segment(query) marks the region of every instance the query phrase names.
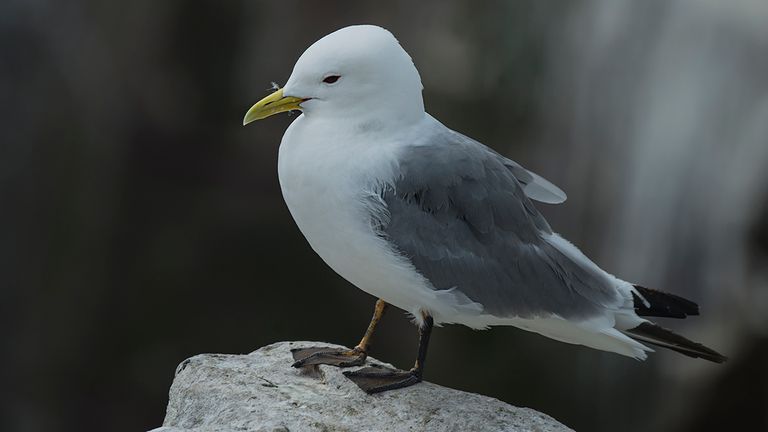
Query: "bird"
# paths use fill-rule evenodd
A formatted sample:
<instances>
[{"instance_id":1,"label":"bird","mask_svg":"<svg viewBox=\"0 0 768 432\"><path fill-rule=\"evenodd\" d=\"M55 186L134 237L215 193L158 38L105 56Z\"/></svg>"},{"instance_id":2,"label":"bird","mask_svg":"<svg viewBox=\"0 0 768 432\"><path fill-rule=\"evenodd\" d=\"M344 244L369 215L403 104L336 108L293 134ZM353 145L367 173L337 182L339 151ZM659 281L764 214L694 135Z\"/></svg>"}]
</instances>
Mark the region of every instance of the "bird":
<instances>
[{"instance_id":1,"label":"bird","mask_svg":"<svg viewBox=\"0 0 768 432\"><path fill-rule=\"evenodd\" d=\"M418 329L417 359L409 371L369 365L343 374L369 394L411 386L422 381L429 339L434 326L457 323L475 329L509 325L557 340L644 360L652 349L646 343L721 364L726 356L653 323L648 317L683 318L700 313L697 304L682 297L621 280L601 268L552 229L533 203L558 204L566 201L566 194L552 183L479 142L445 126L425 111L422 80L412 59L392 33L376 25L355 25L336 30L313 43L298 59L286 84L253 105L245 114L243 125L283 112L300 110L281 139L277 164L280 187L290 214L313 250L340 276L377 299L372 320L359 343L352 349L310 347L293 349L294 368L323 364L341 367L364 366L375 329L390 304L409 313Z\"/></svg>"}]
</instances>

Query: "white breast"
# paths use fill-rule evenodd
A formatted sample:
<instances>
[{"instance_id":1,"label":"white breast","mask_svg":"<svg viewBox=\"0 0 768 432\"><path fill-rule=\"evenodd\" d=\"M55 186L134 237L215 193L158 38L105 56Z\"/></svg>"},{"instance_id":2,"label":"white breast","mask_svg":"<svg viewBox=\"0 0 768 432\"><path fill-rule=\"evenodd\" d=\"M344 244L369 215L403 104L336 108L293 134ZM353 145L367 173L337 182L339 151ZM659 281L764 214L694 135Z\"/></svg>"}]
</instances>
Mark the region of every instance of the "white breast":
<instances>
[{"instance_id":1,"label":"white breast","mask_svg":"<svg viewBox=\"0 0 768 432\"><path fill-rule=\"evenodd\" d=\"M418 321L421 311L429 311L437 322L455 322L456 308L468 308L473 315L477 314L479 306L469 305L450 292L437 292L429 288L429 283L405 260L394 253L386 242L376 235L372 229L370 203L378 188L392 178L395 169L398 145L392 141L376 142L375 135L361 143L359 133L354 138L335 128L311 123L303 116L299 116L286 132L280 147L278 169L282 193L289 209L299 228L315 251L333 270L360 289L411 313Z\"/></svg>"}]
</instances>

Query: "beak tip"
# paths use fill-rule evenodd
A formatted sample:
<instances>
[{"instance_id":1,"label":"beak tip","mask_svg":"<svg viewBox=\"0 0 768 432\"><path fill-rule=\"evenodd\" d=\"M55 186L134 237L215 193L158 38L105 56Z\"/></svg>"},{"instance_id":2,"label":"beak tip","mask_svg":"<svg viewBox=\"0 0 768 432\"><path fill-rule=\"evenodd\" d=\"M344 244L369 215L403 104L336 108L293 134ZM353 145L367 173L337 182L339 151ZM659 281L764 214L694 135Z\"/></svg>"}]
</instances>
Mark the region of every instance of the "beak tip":
<instances>
[{"instance_id":1,"label":"beak tip","mask_svg":"<svg viewBox=\"0 0 768 432\"><path fill-rule=\"evenodd\" d=\"M243 126L245 126L251 123L256 120L252 114L250 110L249 111L244 117L242 123Z\"/></svg>"}]
</instances>

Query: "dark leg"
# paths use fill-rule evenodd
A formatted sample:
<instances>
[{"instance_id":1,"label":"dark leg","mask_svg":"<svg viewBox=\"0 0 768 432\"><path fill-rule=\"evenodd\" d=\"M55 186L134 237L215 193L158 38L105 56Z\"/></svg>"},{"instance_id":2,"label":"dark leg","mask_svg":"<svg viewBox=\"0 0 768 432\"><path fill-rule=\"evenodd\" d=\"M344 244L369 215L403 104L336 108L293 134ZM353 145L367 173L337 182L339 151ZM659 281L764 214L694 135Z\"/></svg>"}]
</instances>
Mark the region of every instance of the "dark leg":
<instances>
[{"instance_id":1,"label":"dark leg","mask_svg":"<svg viewBox=\"0 0 768 432\"><path fill-rule=\"evenodd\" d=\"M292 352L294 360L293 367L299 367L322 364L344 367L358 366L364 364L367 355L367 351L370 344L370 340L377 325L384 313L388 304L379 298L376 303L374 313L371 321L363 337L358 345L353 350L343 350L325 347L314 347L293 349Z\"/></svg>"},{"instance_id":2,"label":"dark leg","mask_svg":"<svg viewBox=\"0 0 768 432\"><path fill-rule=\"evenodd\" d=\"M424 324L419 329L419 342L417 358L414 366L410 371L394 370L381 367L368 367L355 371L344 372L345 375L367 393L371 394L410 386L422 381L424 365L425 363L428 345L433 325L433 320L431 316L424 315Z\"/></svg>"}]
</instances>

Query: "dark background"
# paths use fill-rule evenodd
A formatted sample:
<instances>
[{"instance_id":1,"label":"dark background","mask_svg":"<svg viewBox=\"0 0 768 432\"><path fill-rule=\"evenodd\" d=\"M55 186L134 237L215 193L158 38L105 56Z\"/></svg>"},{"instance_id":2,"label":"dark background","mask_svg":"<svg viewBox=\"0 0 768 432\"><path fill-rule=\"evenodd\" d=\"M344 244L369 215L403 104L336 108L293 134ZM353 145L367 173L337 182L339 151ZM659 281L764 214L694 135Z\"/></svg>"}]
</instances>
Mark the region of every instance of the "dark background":
<instances>
[{"instance_id":1,"label":"dark background","mask_svg":"<svg viewBox=\"0 0 768 432\"><path fill-rule=\"evenodd\" d=\"M426 109L445 124L482 141L560 185L570 197L562 206L539 206L555 228L608 271L635 282L685 295L701 303L702 317L661 323L730 355L729 363L716 365L661 351L644 362L556 342L508 327L479 332L452 325L435 331L426 378L435 382L540 410L578 430L630 430L768 429L768 3L761 1L432 1L418 2L98 1L6 0L0 4L0 411L0 431L146 430L161 425L175 365L201 352L245 353L279 340L319 340L354 345L365 328L375 301L334 274L311 250L295 226L281 198L276 171L278 144L292 117L282 115L243 128L240 121L250 105L266 94L272 80L283 85L302 50L320 37L347 24L372 23L389 28L412 55L424 81ZM417 337L405 314L395 311L382 323L372 354L405 368L413 359Z\"/></svg>"}]
</instances>

